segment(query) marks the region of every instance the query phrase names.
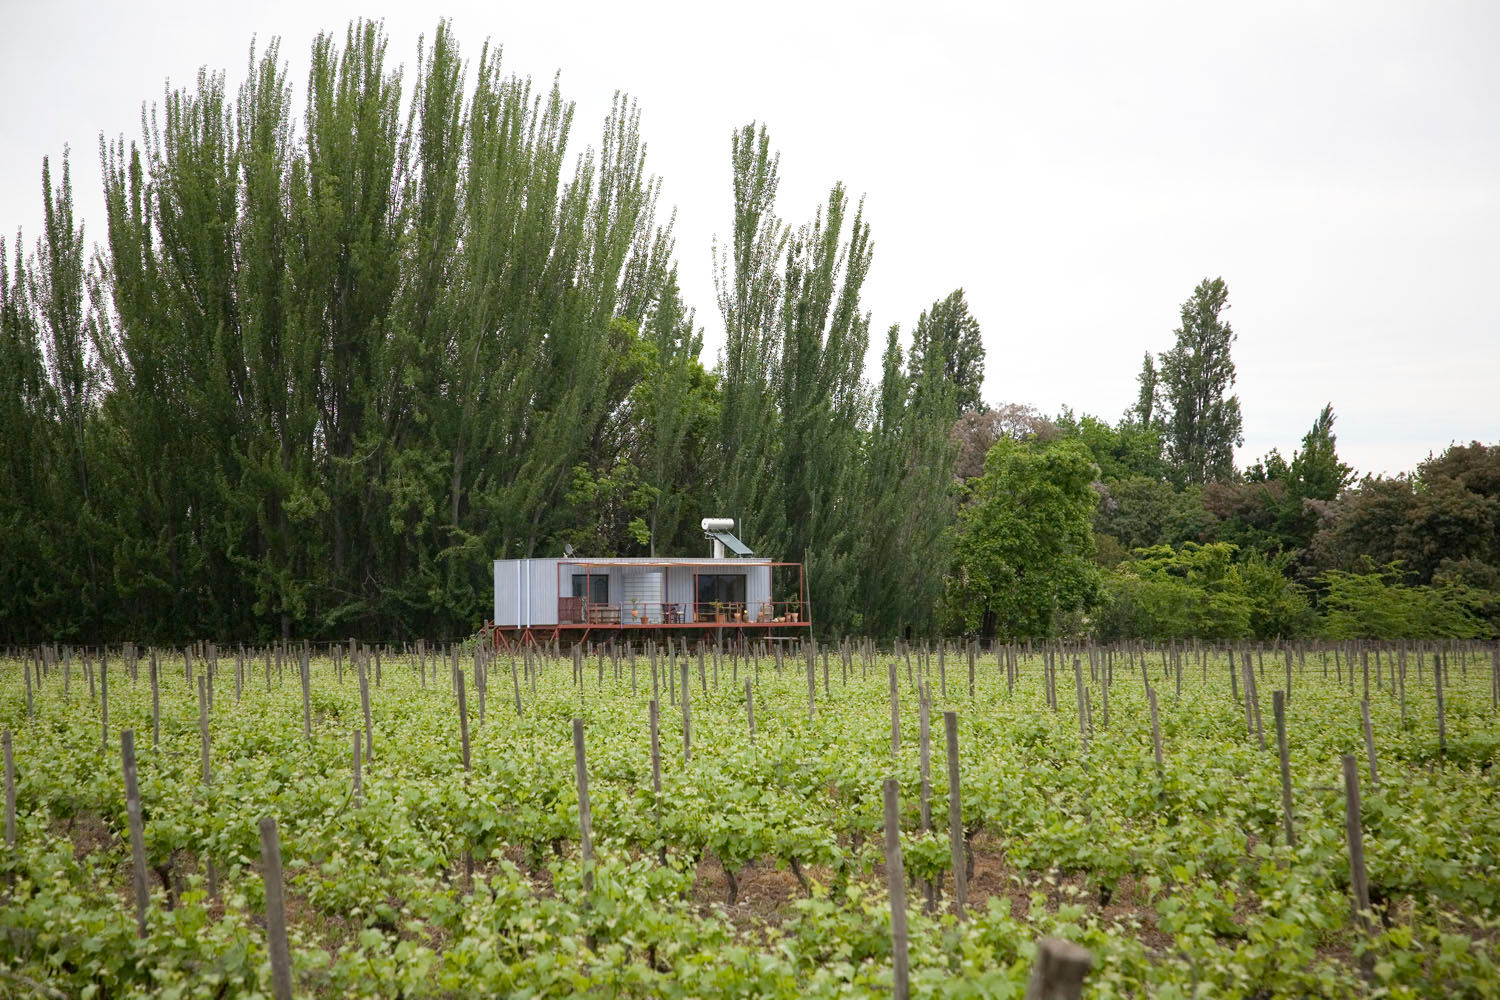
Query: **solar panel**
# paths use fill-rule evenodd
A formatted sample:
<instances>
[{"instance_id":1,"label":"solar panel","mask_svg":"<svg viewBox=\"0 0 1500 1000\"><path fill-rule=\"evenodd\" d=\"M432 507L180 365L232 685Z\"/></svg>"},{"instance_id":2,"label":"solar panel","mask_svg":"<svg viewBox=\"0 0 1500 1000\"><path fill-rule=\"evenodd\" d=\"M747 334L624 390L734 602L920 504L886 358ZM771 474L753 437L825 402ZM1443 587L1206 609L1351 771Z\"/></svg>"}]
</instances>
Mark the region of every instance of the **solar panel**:
<instances>
[{"instance_id":1,"label":"solar panel","mask_svg":"<svg viewBox=\"0 0 1500 1000\"><path fill-rule=\"evenodd\" d=\"M710 536L722 543L725 547L738 556L748 556L753 554L751 549L735 536L727 532L716 531L708 532Z\"/></svg>"}]
</instances>

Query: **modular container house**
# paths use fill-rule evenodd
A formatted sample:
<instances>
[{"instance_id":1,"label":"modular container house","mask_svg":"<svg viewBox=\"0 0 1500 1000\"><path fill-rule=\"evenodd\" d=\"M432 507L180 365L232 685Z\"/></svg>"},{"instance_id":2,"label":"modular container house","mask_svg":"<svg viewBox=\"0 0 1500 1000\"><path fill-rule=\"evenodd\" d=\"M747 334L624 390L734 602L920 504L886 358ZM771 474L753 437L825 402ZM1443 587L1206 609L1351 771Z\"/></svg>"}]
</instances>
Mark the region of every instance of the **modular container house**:
<instances>
[{"instance_id":1,"label":"modular container house","mask_svg":"<svg viewBox=\"0 0 1500 1000\"><path fill-rule=\"evenodd\" d=\"M769 635L811 629L811 607L802 565L755 558L693 558L567 557L496 560L494 564L494 642L499 646L561 638L580 641L588 638L621 637L658 630L731 630L739 634Z\"/></svg>"}]
</instances>

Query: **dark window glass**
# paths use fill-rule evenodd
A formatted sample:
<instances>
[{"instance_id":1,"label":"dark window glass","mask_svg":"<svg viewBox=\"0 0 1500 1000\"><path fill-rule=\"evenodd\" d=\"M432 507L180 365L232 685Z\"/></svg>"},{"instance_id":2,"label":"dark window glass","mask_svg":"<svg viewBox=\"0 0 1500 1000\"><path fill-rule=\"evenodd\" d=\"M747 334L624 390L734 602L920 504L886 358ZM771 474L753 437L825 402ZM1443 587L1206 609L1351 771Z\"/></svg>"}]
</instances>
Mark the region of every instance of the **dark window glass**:
<instances>
[{"instance_id":1,"label":"dark window glass","mask_svg":"<svg viewBox=\"0 0 1500 1000\"><path fill-rule=\"evenodd\" d=\"M697 600L701 605L716 602L739 604L744 604L746 600L746 576L742 574L700 574L697 579Z\"/></svg>"},{"instance_id":2,"label":"dark window glass","mask_svg":"<svg viewBox=\"0 0 1500 1000\"><path fill-rule=\"evenodd\" d=\"M608 574L573 574L572 579L572 597L581 598L585 596L585 581L587 581L587 596L589 604L606 604L609 600Z\"/></svg>"}]
</instances>

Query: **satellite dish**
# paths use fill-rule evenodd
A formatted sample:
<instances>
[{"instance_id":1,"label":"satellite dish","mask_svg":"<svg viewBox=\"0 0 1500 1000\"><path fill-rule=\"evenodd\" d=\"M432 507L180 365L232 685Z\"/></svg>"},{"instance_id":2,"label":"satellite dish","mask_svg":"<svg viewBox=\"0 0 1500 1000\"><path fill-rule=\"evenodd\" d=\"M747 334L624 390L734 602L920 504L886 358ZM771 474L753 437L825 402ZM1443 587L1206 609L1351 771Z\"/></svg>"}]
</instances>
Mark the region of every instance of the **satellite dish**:
<instances>
[{"instance_id":1,"label":"satellite dish","mask_svg":"<svg viewBox=\"0 0 1500 1000\"><path fill-rule=\"evenodd\" d=\"M574 555L575 550L571 543L566 543L563 550L565 557L570 558Z\"/></svg>"}]
</instances>

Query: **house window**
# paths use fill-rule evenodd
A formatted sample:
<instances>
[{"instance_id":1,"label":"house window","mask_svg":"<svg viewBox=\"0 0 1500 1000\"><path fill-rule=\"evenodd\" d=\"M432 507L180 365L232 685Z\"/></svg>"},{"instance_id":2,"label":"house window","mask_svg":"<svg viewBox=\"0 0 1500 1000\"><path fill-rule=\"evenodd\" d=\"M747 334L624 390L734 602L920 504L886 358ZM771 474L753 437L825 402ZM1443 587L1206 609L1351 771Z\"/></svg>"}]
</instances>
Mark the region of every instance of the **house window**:
<instances>
[{"instance_id":1,"label":"house window","mask_svg":"<svg viewBox=\"0 0 1500 1000\"><path fill-rule=\"evenodd\" d=\"M594 605L600 605L609 603L609 580L607 574L573 574L572 579L572 597L577 598L587 598L587 603Z\"/></svg>"},{"instance_id":2,"label":"house window","mask_svg":"<svg viewBox=\"0 0 1500 1000\"><path fill-rule=\"evenodd\" d=\"M746 600L746 576L742 574L702 574L697 577L697 603L702 604L710 604L716 602L743 605Z\"/></svg>"}]
</instances>

